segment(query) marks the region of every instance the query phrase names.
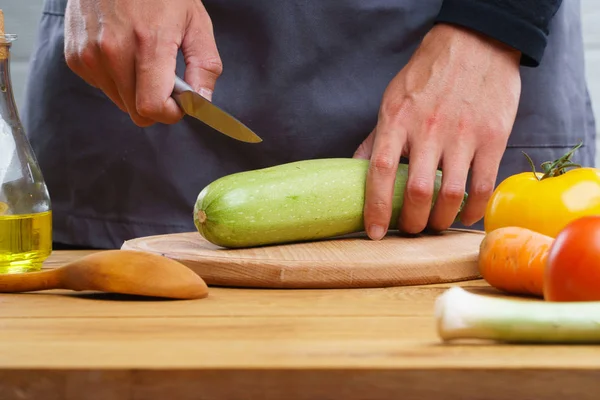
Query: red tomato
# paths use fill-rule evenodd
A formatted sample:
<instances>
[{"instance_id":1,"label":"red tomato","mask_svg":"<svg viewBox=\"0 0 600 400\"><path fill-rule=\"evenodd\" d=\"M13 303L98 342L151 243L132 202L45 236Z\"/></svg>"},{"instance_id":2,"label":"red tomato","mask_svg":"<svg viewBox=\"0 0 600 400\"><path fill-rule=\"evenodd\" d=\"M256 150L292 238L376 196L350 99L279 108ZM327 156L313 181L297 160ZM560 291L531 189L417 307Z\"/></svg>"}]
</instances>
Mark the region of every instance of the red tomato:
<instances>
[{"instance_id":1,"label":"red tomato","mask_svg":"<svg viewBox=\"0 0 600 400\"><path fill-rule=\"evenodd\" d=\"M600 301L600 216L586 216L575 220L565 226L556 237L549 251L544 281L544 299L550 301Z\"/></svg>"}]
</instances>

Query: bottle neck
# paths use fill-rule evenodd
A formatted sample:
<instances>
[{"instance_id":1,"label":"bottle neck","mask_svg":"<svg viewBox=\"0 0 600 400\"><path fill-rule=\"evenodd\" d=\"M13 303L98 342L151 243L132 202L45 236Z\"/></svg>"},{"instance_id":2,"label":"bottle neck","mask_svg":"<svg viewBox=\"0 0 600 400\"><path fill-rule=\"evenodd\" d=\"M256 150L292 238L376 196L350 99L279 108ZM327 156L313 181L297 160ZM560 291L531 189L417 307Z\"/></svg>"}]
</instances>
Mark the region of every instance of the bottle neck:
<instances>
[{"instance_id":1,"label":"bottle neck","mask_svg":"<svg viewBox=\"0 0 600 400\"><path fill-rule=\"evenodd\" d=\"M10 70L10 43L3 43L0 40L0 118L10 125L17 124L19 123L19 116L14 97L12 86Z\"/></svg>"}]
</instances>

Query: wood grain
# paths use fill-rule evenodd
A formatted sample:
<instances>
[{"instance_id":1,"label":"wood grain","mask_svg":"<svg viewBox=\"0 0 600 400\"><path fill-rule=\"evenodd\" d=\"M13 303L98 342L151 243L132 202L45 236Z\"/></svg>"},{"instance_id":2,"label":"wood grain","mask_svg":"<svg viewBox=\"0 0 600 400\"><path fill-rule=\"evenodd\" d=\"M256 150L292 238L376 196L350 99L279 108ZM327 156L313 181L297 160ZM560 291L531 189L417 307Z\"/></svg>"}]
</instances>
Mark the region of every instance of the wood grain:
<instances>
[{"instance_id":1,"label":"wood grain","mask_svg":"<svg viewBox=\"0 0 600 400\"><path fill-rule=\"evenodd\" d=\"M414 237L403 237L392 233L380 241L372 241L362 234L327 240L243 249L226 249L213 245L196 232L190 232L137 238L124 242L122 249L145 251L162 255L179 261L195 271L208 285L239 287L272 288L369 288L454 282L479 278L477 259L480 244L484 236L482 231L450 230L436 235L425 235Z\"/></svg>"},{"instance_id":2,"label":"wood grain","mask_svg":"<svg viewBox=\"0 0 600 400\"><path fill-rule=\"evenodd\" d=\"M116 368L125 370L153 368L166 369L278 369L298 368L315 369L378 368L427 369L446 368L455 369L494 368L498 367L524 369L531 368L597 370L600 365L600 348L591 346L504 346L486 343L477 343L458 345L441 343L437 338L433 320L429 314L412 317L239 317L169 318L158 317L142 318L69 318L37 319L14 318L2 320L0 335L0 353L12 356L0 358L0 370L8 368L51 368L88 369Z\"/></svg>"},{"instance_id":3,"label":"wood grain","mask_svg":"<svg viewBox=\"0 0 600 400\"><path fill-rule=\"evenodd\" d=\"M394 369L382 368L374 370L350 369L324 369L316 371L301 369L238 369L234 370L208 369L194 371L184 370L76 370L64 369L52 371L41 369L27 370L28 376L18 372L0 371L0 392L3 400L41 399L46 400L145 400L155 399L198 400L202 399L319 400L388 400L392 399L413 400L481 400L596 400L600 385L599 374L592 370L563 371L557 385L557 374L543 368L523 371L499 368L457 370L439 369ZM3 386L3 382L15 382L14 386Z\"/></svg>"},{"instance_id":4,"label":"wood grain","mask_svg":"<svg viewBox=\"0 0 600 400\"><path fill-rule=\"evenodd\" d=\"M0 296L0 322L5 318L77 318L86 317L91 314L97 317L153 317L159 315L170 318L188 317L195 318L223 316L234 317L254 317L268 315L273 317L340 316L356 317L361 316L409 316L422 315L431 312L431 298L442 293L445 287L415 287L400 288L336 290L332 289L290 290L285 289L275 290L211 288L210 295L201 303L194 301L173 301L141 298L101 293L87 292L52 291ZM473 285L461 285L469 290L496 293L480 283L481 287Z\"/></svg>"},{"instance_id":5,"label":"wood grain","mask_svg":"<svg viewBox=\"0 0 600 400\"><path fill-rule=\"evenodd\" d=\"M596 399L600 390L600 346L504 345L489 343L444 344L437 338L432 310L435 298L450 286L459 285L471 291L504 297L481 280L449 284L364 289L314 290L211 288L209 298L195 301L173 301L111 295L93 292L75 293L61 291L0 295L0 399L88 400L223 399L419 399L554 400L571 398L581 400ZM53 268L89 253L56 251L45 264L44 268Z\"/></svg>"}]
</instances>

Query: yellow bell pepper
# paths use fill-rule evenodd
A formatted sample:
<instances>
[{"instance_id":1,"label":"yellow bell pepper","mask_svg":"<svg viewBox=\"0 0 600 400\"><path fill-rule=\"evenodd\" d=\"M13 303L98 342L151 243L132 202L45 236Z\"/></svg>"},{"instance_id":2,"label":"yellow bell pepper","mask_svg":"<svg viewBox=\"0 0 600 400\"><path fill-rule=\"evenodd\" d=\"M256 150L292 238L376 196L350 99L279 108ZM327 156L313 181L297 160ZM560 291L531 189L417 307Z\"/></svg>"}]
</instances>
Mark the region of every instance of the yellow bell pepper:
<instances>
[{"instance_id":1,"label":"yellow bell pepper","mask_svg":"<svg viewBox=\"0 0 600 400\"><path fill-rule=\"evenodd\" d=\"M562 157L553 162L546 162L542 164L543 172L536 172L533 163L529 157L525 154L532 166L533 171L516 174L505 179L497 186L488 203L484 217L484 231L489 232L500 227L513 226L524 227L549 236L554 237L570 222L578 218L589 215L600 215L600 170L575 164L570 159L575 150L582 145L580 143Z\"/></svg>"}]
</instances>

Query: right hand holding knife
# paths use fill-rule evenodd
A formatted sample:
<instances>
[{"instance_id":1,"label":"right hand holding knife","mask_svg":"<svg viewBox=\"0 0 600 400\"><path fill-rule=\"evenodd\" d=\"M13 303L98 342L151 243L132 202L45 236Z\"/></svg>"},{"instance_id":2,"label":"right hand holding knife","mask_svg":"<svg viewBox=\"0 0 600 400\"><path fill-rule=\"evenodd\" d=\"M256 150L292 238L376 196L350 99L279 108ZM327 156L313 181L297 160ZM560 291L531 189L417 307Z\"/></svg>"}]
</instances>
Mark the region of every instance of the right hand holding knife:
<instances>
[{"instance_id":1,"label":"right hand holding knife","mask_svg":"<svg viewBox=\"0 0 600 400\"><path fill-rule=\"evenodd\" d=\"M186 64L185 81L206 99L211 100L216 81L222 72L222 64L215 42L211 20L202 3L196 0L174 0L167 2L162 0L69 0L65 16L65 56L68 66L89 84L100 89L123 111L129 114L134 123L143 128L158 122L168 124L177 123L185 115L171 96L174 86L177 51L181 48Z\"/></svg>"}]
</instances>

